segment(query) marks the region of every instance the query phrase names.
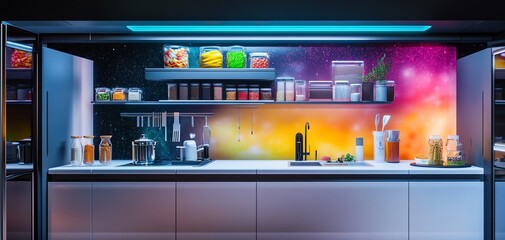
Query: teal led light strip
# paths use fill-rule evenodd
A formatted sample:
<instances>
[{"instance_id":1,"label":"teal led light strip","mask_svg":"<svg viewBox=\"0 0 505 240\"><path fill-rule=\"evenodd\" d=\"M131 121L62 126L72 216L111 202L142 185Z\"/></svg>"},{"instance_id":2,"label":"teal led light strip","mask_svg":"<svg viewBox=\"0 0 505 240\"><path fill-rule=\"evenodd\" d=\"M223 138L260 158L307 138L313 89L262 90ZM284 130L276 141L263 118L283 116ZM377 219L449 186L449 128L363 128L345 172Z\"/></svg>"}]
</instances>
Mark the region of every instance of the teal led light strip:
<instances>
[{"instance_id":1,"label":"teal led light strip","mask_svg":"<svg viewBox=\"0 0 505 240\"><path fill-rule=\"evenodd\" d=\"M317 25L313 26L307 25L301 25L293 26L295 25L282 26L278 25L274 26L270 25L269 26L247 25L243 26L223 25L211 25L207 26L201 25L162 25L158 26L150 25L131 25L126 27L134 32L259 32L257 33L265 32L269 32L273 33L278 32L294 32L292 33L301 32L311 33L324 32L424 32L432 27L429 25L322 25Z\"/></svg>"},{"instance_id":2,"label":"teal led light strip","mask_svg":"<svg viewBox=\"0 0 505 240\"><path fill-rule=\"evenodd\" d=\"M6 41L6 46L12 48L22 50L28 52L32 52L32 47L30 46L18 43L9 41Z\"/></svg>"}]
</instances>

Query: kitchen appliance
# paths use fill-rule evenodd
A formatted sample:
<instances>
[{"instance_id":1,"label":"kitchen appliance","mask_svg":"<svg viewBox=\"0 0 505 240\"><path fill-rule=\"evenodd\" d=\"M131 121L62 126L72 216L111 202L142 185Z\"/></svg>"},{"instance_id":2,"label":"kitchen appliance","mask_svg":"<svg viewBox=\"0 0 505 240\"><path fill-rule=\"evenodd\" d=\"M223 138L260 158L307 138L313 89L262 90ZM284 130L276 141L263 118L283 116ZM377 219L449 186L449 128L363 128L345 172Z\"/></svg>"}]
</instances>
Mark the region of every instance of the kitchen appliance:
<instances>
[{"instance_id":1,"label":"kitchen appliance","mask_svg":"<svg viewBox=\"0 0 505 240\"><path fill-rule=\"evenodd\" d=\"M197 161L197 146L193 135L192 135L190 140L185 140L183 143L184 153L184 157L180 160L191 161Z\"/></svg>"},{"instance_id":2,"label":"kitchen appliance","mask_svg":"<svg viewBox=\"0 0 505 240\"><path fill-rule=\"evenodd\" d=\"M132 142L132 159L134 164L143 165L141 164L146 164L146 165L151 163L154 162L155 158L155 151L156 141L146 138L146 134L142 134L140 138Z\"/></svg>"},{"instance_id":3,"label":"kitchen appliance","mask_svg":"<svg viewBox=\"0 0 505 240\"><path fill-rule=\"evenodd\" d=\"M22 164L31 164L33 163L32 156L31 152L32 152L31 140L30 136L29 138L26 138L19 141L19 163Z\"/></svg>"}]
</instances>

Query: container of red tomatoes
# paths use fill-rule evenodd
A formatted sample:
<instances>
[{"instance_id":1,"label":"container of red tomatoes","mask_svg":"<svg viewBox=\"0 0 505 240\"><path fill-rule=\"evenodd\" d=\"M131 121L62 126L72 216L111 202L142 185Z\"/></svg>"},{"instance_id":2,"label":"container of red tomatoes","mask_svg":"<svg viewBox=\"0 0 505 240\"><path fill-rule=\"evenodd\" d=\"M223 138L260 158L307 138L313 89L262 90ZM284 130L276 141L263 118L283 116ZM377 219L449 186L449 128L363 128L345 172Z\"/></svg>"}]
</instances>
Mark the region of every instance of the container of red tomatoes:
<instances>
[{"instance_id":1,"label":"container of red tomatoes","mask_svg":"<svg viewBox=\"0 0 505 240\"><path fill-rule=\"evenodd\" d=\"M10 60L11 60L11 67L14 68L31 68L32 66L32 55L30 52L26 52L21 50L14 49L12 52Z\"/></svg>"},{"instance_id":2,"label":"container of red tomatoes","mask_svg":"<svg viewBox=\"0 0 505 240\"><path fill-rule=\"evenodd\" d=\"M254 53L250 53L249 61L250 63L250 68L269 68L269 57L268 53L262 52L252 52Z\"/></svg>"},{"instance_id":3,"label":"container of red tomatoes","mask_svg":"<svg viewBox=\"0 0 505 240\"><path fill-rule=\"evenodd\" d=\"M167 68L188 68L189 66L189 48L184 46L174 45L165 45L163 46L164 56L164 67Z\"/></svg>"}]
</instances>

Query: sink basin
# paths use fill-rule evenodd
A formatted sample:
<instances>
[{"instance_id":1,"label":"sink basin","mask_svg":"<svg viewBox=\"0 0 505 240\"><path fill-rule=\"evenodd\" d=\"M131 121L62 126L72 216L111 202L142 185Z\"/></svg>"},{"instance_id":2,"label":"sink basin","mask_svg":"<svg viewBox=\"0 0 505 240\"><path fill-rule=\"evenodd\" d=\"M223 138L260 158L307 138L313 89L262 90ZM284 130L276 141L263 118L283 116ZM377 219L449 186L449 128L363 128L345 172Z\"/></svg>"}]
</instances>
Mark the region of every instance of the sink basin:
<instances>
[{"instance_id":1,"label":"sink basin","mask_svg":"<svg viewBox=\"0 0 505 240\"><path fill-rule=\"evenodd\" d=\"M348 167L357 166L355 167L362 166L372 166L372 165L366 162L342 162L344 163L336 162L316 161L291 161L290 163L289 161L289 166L344 166Z\"/></svg>"},{"instance_id":2,"label":"sink basin","mask_svg":"<svg viewBox=\"0 0 505 240\"><path fill-rule=\"evenodd\" d=\"M203 166L208 164L212 162L212 160L198 161L189 161L169 160L162 160L160 161L154 161L153 163L145 164L135 164L132 162L126 164L120 165L118 165L122 167L125 166L174 166Z\"/></svg>"}]
</instances>

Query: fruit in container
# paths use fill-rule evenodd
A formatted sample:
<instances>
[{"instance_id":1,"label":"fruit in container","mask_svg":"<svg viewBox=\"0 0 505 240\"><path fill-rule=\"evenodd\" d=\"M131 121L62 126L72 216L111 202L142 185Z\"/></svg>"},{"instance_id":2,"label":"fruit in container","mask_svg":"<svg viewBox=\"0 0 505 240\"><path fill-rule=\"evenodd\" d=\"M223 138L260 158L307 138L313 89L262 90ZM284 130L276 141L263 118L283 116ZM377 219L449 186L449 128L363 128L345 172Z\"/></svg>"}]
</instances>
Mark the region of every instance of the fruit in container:
<instances>
[{"instance_id":1,"label":"fruit in container","mask_svg":"<svg viewBox=\"0 0 505 240\"><path fill-rule=\"evenodd\" d=\"M11 67L16 68L31 68L32 66L32 55L31 53L20 50L15 49L12 53L11 58Z\"/></svg>"},{"instance_id":2,"label":"fruit in container","mask_svg":"<svg viewBox=\"0 0 505 240\"><path fill-rule=\"evenodd\" d=\"M200 67L203 68L222 68L223 56L219 47L203 47L201 48L200 59Z\"/></svg>"},{"instance_id":3,"label":"fruit in container","mask_svg":"<svg viewBox=\"0 0 505 240\"><path fill-rule=\"evenodd\" d=\"M182 46L170 45L171 46L165 45L164 48L164 67L167 68L188 68L189 66L189 49L186 47Z\"/></svg>"}]
</instances>

